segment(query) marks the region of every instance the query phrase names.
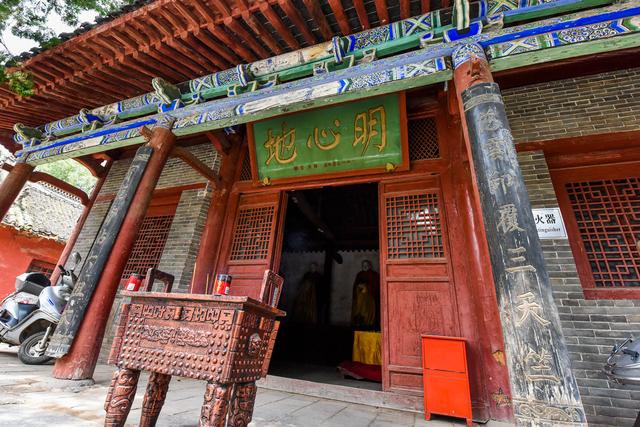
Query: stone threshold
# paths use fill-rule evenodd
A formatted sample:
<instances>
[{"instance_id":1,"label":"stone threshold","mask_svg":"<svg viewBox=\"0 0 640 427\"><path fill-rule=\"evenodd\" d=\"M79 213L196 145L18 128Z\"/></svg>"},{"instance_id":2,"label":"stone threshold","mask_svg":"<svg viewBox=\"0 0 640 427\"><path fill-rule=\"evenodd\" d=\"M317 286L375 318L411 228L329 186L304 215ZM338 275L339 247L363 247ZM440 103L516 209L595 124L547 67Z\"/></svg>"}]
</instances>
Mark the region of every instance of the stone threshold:
<instances>
[{"instance_id":1,"label":"stone threshold","mask_svg":"<svg viewBox=\"0 0 640 427\"><path fill-rule=\"evenodd\" d=\"M339 385L322 383L285 377L268 375L267 377L262 379L257 382L258 387L273 390L298 394L316 397L383 408L406 411L417 413L423 413L423 400L422 396L401 394L381 391L371 390Z\"/></svg>"}]
</instances>

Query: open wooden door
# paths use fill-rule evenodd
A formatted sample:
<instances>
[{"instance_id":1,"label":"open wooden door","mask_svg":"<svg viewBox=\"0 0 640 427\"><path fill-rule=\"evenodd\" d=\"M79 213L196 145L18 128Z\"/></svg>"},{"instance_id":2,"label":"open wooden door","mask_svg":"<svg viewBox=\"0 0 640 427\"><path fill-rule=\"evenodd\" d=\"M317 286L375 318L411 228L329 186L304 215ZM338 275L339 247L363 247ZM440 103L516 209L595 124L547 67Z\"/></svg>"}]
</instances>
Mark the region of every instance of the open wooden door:
<instances>
[{"instance_id":1,"label":"open wooden door","mask_svg":"<svg viewBox=\"0 0 640 427\"><path fill-rule=\"evenodd\" d=\"M281 250L282 225L284 218L286 203L286 193L278 192L254 194L241 194L237 200L236 208L230 210L227 220L227 224L233 224L230 231L224 234L221 257L222 263L217 270L220 273L227 273L232 276L231 295L242 295L258 298L265 269L271 269L277 272Z\"/></svg>"},{"instance_id":2,"label":"open wooden door","mask_svg":"<svg viewBox=\"0 0 640 427\"><path fill-rule=\"evenodd\" d=\"M383 352L383 389L392 391L420 393L422 389L421 334L459 336L457 308L451 267L442 195L437 177L426 177L416 180L380 184L380 227Z\"/></svg>"}]
</instances>

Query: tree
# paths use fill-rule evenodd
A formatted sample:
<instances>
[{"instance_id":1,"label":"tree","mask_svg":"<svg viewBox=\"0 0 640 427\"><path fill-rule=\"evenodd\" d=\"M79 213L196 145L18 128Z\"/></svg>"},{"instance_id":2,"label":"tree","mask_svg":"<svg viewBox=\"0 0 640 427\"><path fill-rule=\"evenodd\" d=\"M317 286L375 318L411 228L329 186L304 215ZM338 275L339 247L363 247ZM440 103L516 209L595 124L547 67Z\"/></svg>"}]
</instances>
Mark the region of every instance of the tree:
<instances>
[{"instance_id":1,"label":"tree","mask_svg":"<svg viewBox=\"0 0 640 427\"><path fill-rule=\"evenodd\" d=\"M89 194L95 185L96 180L87 169L71 159L66 159L55 162L38 166L37 170L50 174L72 185L81 189Z\"/></svg>"},{"instance_id":2,"label":"tree","mask_svg":"<svg viewBox=\"0 0 640 427\"><path fill-rule=\"evenodd\" d=\"M132 3L132 0L0 0L0 84L7 84L10 89L20 95L28 96L33 93L33 82L29 73L19 70L19 63L12 56L10 51L1 36L8 30L13 34L19 37L34 40L43 48L50 48L61 42L53 31L47 27L47 21L52 14L56 14L67 24L73 27L78 26L78 15L84 11L95 11L101 15L106 15L126 4Z\"/></svg>"}]
</instances>

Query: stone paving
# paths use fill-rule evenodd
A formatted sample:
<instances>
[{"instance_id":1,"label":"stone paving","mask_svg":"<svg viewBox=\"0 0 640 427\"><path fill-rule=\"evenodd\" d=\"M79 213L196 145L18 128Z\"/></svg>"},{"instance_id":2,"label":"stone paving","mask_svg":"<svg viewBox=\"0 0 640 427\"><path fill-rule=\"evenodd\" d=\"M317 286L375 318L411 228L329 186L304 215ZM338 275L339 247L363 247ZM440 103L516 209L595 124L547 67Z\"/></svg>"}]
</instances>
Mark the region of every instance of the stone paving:
<instances>
[{"instance_id":1,"label":"stone paving","mask_svg":"<svg viewBox=\"0 0 640 427\"><path fill-rule=\"evenodd\" d=\"M52 366L26 366L18 360L15 350L0 344L0 426L39 427L62 426L66 427L103 426L104 416L103 406L113 366L99 365L96 370L94 385L74 388L68 386L67 382L61 382L50 377ZM428 422L424 420L422 414L380 408L260 388L257 397L253 420L250 427L321 426L345 426L352 427L377 426L381 427L402 426L449 427L464 426L464 422L449 418L439 418ZM204 383L174 377L158 423L162 427L196 426L204 388ZM146 384L146 374L141 379L127 426L136 426L140 417L140 408ZM489 423L494 426L505 424Z\"/></svg>"}]
</instances>

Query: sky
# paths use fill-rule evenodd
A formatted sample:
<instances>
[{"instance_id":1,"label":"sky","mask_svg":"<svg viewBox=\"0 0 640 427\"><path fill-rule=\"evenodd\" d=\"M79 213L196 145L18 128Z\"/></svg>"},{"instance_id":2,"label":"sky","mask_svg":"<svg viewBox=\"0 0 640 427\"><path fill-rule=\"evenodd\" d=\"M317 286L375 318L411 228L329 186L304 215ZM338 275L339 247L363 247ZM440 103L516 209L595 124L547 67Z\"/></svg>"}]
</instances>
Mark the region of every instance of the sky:
<instances>
[{"instance_id":1,"label":"sky","mask_svg":"<svg viewBox=\"0 0 640 427\"><path fill-rule=\"evenodd\" d=\"M31 40L15 37L8 28L2 35L2 37L10 51L12 55L17 55L30 49L37 46L37 43ZM52 14L48 21L48 26L57 34L64 32L72 32L75 28L69 26L62 22L61 18L57 15ZM84 11L79 16L79 23L88 22L93 22L97 14L92 11Z\"/></svg>"}]
</instances>

